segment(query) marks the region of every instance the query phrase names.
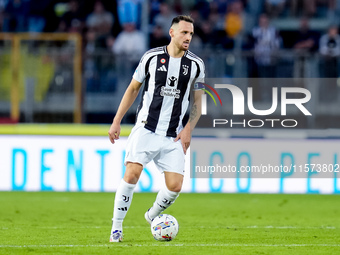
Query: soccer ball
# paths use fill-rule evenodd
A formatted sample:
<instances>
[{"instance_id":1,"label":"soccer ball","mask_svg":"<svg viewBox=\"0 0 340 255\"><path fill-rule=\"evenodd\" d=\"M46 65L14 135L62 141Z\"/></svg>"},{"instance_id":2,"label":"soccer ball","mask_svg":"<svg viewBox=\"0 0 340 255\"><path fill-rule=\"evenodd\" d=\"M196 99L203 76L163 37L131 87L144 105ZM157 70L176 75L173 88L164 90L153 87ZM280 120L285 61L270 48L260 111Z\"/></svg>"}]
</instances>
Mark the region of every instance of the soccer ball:
<instances>
[{"instance_id":1,"label":"soccer ball","mask_svg":"<svg viewBox=\"0 0 340 255\"><path fill-rule=\"evenodd\" d=\"M177 220L172 216L168 214L161 214L155 218L152 222L151 227L151 232L155 240L160 241L170 241L174 239L178 233L179 227Z\"/></svg>"}]
</instances>

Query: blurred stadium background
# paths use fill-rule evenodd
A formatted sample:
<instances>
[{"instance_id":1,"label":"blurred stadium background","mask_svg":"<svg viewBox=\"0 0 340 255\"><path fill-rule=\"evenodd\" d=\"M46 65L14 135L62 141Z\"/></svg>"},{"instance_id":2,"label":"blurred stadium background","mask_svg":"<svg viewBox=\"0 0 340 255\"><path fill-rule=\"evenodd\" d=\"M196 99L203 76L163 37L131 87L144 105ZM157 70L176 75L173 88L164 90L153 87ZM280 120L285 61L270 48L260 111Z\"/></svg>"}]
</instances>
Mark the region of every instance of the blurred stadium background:
<instances>
[{"instance_id":1,"label":"blurred stadium background","mask_svg":"<svg viewBox=\"0 0 340 255\"><path fill-rule=\"evenodd\" d=\"M339 109L340 83L340 36L338 30L340 22L340 0L312 0L308 1L288 0L181 0L148 0L91 1L77 0L62 1L56 0L1 0L0 6L0 131L2 142L1 147L5 170L0 185L2 190L50 190L53 185L46 186L44 180L45 176L51 184L54 174L62 172L63 184L55 190L114 190L116 186L103 177L105 172L117 182L124 171L124 166L112 164L112 160L120 163L124 153L124 137L120 146L110 147L106 135L122 96L143 53L150 48L165 45L169 42L168 28L173 17L178 14L190 14L195 20L195 32L190 49L205 60L208 82L218 79L229 83L238 79L249 80L255 86L254 102L258 108L269 109L272 99L268 92L276 81L293 86L308 88L313 95L308 105L314 114L307 118L296 111L288 117L299 120L299 127L286 131L279 125L272 129L236 128L208 130L205 124L215 117L231 116L231 108L225 107L209 112L209 117L204 115L194 134L198 136L208 136L226 139L233 138L249 138L249 149L254 142L251 138L282 139L276 146L281 146L284 139L293 139L290 145L293 149L300 141L303 149L292 154L303 157L298 163L310 163L320 152L311 150L308 138L320 138L325 139L320 149L334 164L338 163L338 153L329 151L340 136L340 113ZM140 99L140 95L123 120L123 136L128 135L135 118L136 109ZM88 177L86 167L92 164L98 180L96 185L82 186ZM93 144L90 140L83 141L82 147L75 136L100 136L104 139ZM151 175L145 174L147 186L140 185L140 191L154 191ZM332 191L326 188L325 193L335 193L339 192L336 174ZM68 137L45 139L40 135L67 135ZM186 191L195 191L195 180L189 181ZM27 177L32 170L36 174L37 182ZM222 95L223 102L232 102L230 96ZM33 137L5 136L23 134L38 135ZM285 189L277 187L264 192L277 192ZM83 155L88 148L92 148L91 157ZM243 118L248 119L254 117L248 110ZM99 162L84 163L94 156ZM227 192L245 190L238 186ZM17 144L22 138L28 145ZM120 169L114 175L110 171L114 168ZM308 192L312 190L309 185L306 190L297 192ZM215 189L210 185L204 192ZM62 156L57 153L58 148L63 151ZM265 191L257 188L253 192ZM212 100L207 103L214 107Z\"/></svg>"},{"instance_id":2,"label":"blurred stadium background","mask_svg":"<svg viewBox=\"0 0 340 255\"><path fill-rule=\"evenodd\" d=\"M321 121L311 121L303 128L330 128L339 127L338 119L340 112L338 108L340 83L338 79L339 73L340 37L338 33L340 0L313 0L309 1L287 0L189 0L150 1L134 0L106 1L12 0L1 0L0 5L0 73L0 123L110 123L118 106L121 97L141 56L147 49L169 43L168 28L172 18L178 13L191 15L195 20L195 34L190 49L205 60L207 76L211 78L255 77L264 78L302 78L321 77L334 78L328 88L316 85L318 99L313 103L318 105L314 117L320 120L329 120L329 126L320 126ZM124 123L130 124L134 122L138 99L125 118ZM258 100L264 103L268 100L258 86Z\"/></svg>"}]
</instances>

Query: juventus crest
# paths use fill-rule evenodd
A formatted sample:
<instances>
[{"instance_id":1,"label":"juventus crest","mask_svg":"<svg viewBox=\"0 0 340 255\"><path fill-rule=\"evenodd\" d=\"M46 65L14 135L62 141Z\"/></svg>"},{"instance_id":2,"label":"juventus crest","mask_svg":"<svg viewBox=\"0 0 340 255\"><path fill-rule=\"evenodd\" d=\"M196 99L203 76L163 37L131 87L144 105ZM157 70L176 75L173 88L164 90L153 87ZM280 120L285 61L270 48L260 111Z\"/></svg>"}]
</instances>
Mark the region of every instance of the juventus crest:
<instances>
[{"instance_id":1,"label":"juventus crest","mask_svg":"<svg viewBox=\"0 0 340 255\"><path fill-rule=\"evenodd\" d=\"M182 65L183 69L183 75L187 75L188 74L189 66L185 65Z\"/></svg>"}]
</instances>

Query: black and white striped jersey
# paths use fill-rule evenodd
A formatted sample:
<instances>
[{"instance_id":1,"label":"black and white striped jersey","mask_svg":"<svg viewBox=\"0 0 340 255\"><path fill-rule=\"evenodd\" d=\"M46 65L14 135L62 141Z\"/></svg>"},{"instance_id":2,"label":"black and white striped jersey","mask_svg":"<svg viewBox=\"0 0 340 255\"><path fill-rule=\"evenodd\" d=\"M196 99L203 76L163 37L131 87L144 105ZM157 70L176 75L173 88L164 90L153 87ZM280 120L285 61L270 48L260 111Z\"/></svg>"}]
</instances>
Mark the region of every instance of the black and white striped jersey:
<instances>
[{"instance_id":1,"label":"black and white striped jersey","mask_svg":"<svg viewBox=\"0 0 340 255\"><path fill-rule=\"evenodd\" d=\"M142 58L133 76L134 79L144 84L142 99L138 109L136 125L142 125L147 129L158 134L171 137L176 137L179 132L183 129L182 121L189 105L189 99L190 91L194 82L204 82L205 73L205 69L203 61L190 51L186 51L182 58L174 58L168 55L166 46L148 50Z\"/></svg>"}]
</instances>

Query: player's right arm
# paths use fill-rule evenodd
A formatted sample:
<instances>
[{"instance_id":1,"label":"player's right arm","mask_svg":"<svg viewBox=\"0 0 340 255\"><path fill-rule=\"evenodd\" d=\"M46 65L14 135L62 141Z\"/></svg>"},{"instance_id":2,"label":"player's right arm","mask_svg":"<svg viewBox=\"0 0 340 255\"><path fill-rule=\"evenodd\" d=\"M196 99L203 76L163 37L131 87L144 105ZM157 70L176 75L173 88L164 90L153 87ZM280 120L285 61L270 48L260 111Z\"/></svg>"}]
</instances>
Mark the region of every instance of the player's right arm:
<instances>
[{"instance_id":1,"label":"player's right arm","mask_svg":"<svg viewBox=\"0 0 340 255\"><path fill-rule=\"evenodd\" d=\"M114 144L115 140L119 139L119 138L121 127L120 128L121 121L124 116L135 100L138 94L142 84L133 78L125 92L125 93L121 101L118 109L108 133L111 143Z\"/></svg>"}]
</instances>

